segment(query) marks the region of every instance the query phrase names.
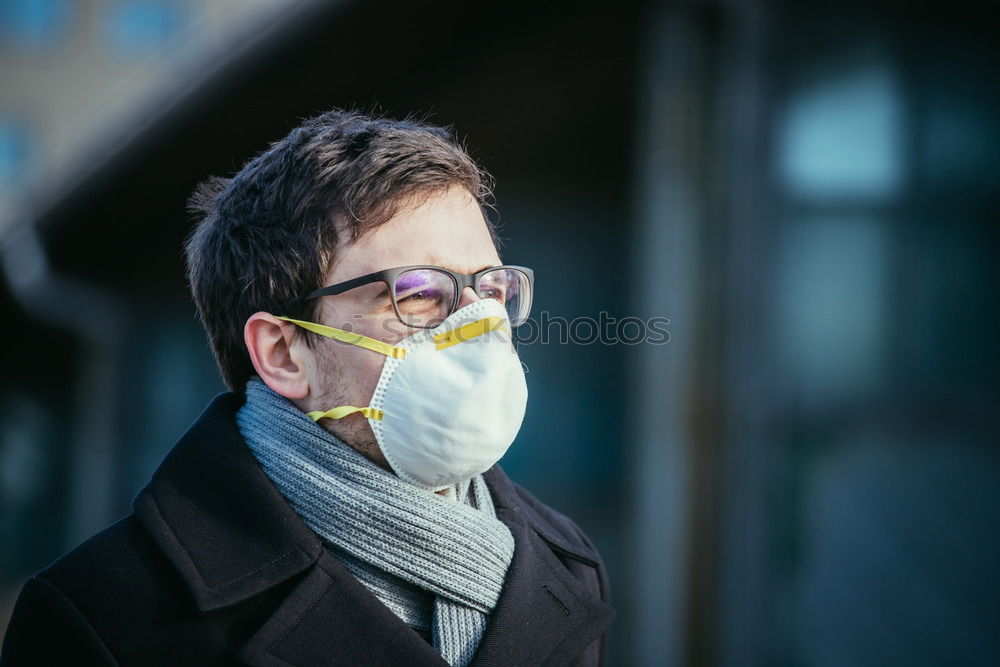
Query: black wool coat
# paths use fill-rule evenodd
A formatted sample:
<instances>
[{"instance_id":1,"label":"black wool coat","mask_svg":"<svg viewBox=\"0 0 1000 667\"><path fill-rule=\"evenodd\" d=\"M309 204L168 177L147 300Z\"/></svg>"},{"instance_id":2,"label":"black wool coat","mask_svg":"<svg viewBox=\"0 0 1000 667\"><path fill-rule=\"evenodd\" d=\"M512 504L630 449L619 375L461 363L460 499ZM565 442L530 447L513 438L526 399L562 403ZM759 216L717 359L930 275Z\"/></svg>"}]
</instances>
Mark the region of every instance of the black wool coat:
<instances>
[{"instance_id":1,"label":"black wool coat","mask_svg":"<svg viewBox=\"0 0 1000 667\"><path fill-rule=\"evenodd\" d=\"M26 583L19 597L4 642L0 666L47 665L252 665L256 666L383 665L441 666L446 664L430 645L381 603L329 553L271 484L240 436L234 420L242 398L229 393L216 398L165 459L147 487L135 498L134 512L55 562ZM572 522L540 503L495 467L485 474L500 519L508 526L515 540L515 553L501 595L472 664L477 666L548 665L602 665L607 630L614 617L604 567L594 547Z\"/></svg>"}]
</instances>

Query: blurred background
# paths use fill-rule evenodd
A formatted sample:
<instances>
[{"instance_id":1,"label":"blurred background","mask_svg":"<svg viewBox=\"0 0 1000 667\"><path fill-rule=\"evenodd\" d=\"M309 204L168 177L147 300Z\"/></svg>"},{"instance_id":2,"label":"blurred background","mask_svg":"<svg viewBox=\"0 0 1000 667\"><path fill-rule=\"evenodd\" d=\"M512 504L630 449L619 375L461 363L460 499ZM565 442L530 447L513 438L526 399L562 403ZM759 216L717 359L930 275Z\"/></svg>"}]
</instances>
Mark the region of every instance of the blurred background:
<instances>
[{"instance_id":1,"label":"blurred background","mask_svg":"<svg viewBox=\"0 0 1000 667\"><path fill-rule=\"evenodd\" d=\"M524 430L503 463L511 476L585 528L608 561L619 616L610 639L612 665L1000 665L1000 401L997 304L1000 147L1000 49L986 3L729 0L503 3L282 0L0 0L0 515L0 629L26 577L124 513L167 450L222 386L186 290L180 246L191 225L183 205L194 185L210 175L228 175L305 118L335 106L358 106L400 116L416 112L453 127L494 176L506 261L535 267L535 312L557 317L669 317L669 344L524 342L530 398Z\"/></svg>"}]
</instances>

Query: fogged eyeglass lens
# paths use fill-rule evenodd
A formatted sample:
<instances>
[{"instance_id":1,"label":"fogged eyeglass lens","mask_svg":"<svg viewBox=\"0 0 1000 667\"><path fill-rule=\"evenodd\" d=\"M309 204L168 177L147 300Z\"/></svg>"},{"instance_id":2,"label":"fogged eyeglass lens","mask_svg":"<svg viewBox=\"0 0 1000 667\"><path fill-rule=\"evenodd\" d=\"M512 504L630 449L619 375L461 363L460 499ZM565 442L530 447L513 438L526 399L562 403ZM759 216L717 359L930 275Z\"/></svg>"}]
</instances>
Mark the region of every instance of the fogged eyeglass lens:
<instances>
[{"instance_id":1,"label":"fogged eyeglass lens","mask_svg":"<svg viewBox=\"0 0 1000 667\"><path fill-rule=\"evenodd\" d=\"M494 298L504 304L511 322L511 326L518 326L527 318L530 307L530 286L526 274L520 271L512 269L498 269L484 274L480 279L478 286L478 294L483 298Z\"/></svg>"},{"instance_id":2,"label":"fogged eyeglass lens","mask_svg":"<svg viewBox=\"0 0 1000 667\"><path fill-rule=\"evenodd\" d=\"M426 326L436 324L446 318L455 299L456 284L448 274L430 269L414 269L401 273L396 279L394 289L395 298L400 317L406 324L414 326Z\"/></svg>"}]
</instances>

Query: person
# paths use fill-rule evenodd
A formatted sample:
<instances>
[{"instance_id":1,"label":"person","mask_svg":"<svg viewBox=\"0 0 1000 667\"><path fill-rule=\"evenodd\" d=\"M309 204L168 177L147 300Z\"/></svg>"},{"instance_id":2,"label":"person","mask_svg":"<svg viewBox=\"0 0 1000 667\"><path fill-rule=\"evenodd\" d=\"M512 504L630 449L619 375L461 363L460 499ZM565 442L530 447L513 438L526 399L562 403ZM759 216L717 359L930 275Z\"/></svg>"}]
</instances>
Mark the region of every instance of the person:
<instances>
[{"instance_id":1,"label":"person","mask_svg":"<svg viewBox=\"0 0 1000 667\"><path fill-rule=\"evenodd\" d=\"M606 573L598 552L577 526L508 479L496 463L515 439L528 400L524 375L510 333L529 316L535 277L529 268L500 263L496 231L486 214L491 181L446 129L334 109L303 123L228 179L212 178L198 189L189 203L199 222L186 244L190 289L229 392L216 398L170 452L134 502L132 513L28 580L19 596L4 643L2 664L195 665L602 665L608 629L614 617Z\"/></svg>"}]
</instances>

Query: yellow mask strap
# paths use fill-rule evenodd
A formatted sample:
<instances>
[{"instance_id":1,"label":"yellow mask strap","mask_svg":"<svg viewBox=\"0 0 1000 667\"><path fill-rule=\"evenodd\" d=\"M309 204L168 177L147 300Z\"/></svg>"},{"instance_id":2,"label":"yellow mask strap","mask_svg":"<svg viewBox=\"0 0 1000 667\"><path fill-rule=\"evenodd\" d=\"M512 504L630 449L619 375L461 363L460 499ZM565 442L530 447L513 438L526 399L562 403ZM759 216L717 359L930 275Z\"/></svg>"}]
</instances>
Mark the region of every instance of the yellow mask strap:
<instances>
[{"instance_id":1,"label":"yellow mask strap","mask_svg":"<svg viewBox=\"0 0 1000 667\"><path fill-rule=\"evenodd\" d=\"M277 318L289 322L317 334L346 343L351 344L397 359L403 359L406 355L406 349L393 346L378 340L360 334L322 325L281 316Z\"/></svg>"},{"instance_id":2,"label":"yellow mask strap","mask_svg":"<svg viewBox=\"0 0 1000 667\"><path fill-rule=\"evenodd\" d=\"M340 406L327 411L315 411L307 413L307 417L316 422L323 418L336 419L340 419L354 413L360 413L370 419L381 420L383 417L383 411L369 407Z\"/></svg>"},{"instance_id":3,"label":"yellow mask strap","mask_svg":"<svg viewBox=\"0 0 1000 667\"><path fill-rule=\"evenodd\" d=\"M502 328L506 329L503 318L492 316L470 323L449 331L438 334L433 337L437 350L443 350L456 344L468 341L486 333Z\"/></svg>"}]
</instances>

